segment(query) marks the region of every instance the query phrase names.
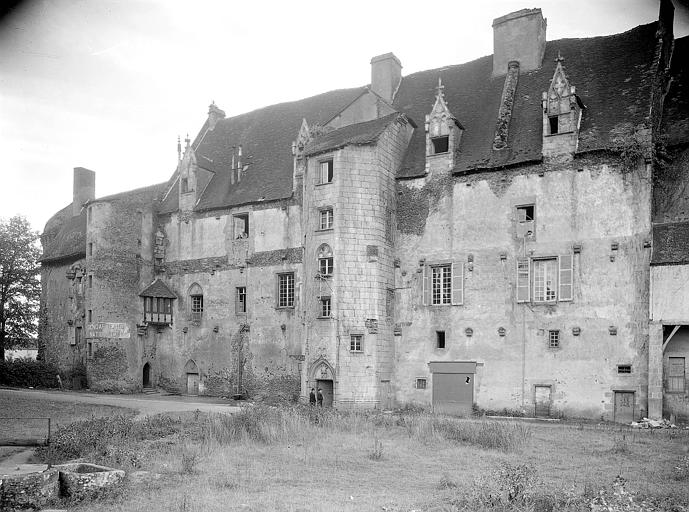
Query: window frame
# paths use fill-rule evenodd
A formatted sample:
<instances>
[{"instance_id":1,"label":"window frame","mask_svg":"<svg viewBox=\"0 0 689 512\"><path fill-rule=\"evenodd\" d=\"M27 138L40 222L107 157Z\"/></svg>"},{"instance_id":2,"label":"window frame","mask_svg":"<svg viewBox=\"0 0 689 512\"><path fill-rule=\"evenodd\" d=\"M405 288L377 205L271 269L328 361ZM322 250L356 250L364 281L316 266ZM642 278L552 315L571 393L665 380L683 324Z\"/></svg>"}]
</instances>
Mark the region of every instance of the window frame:
<instances>
[{"instance_id":1,"label":"window frame","mask_svg":"<svg viewBox=\"0 0 689 512\"><path fill-rule=\"evenodd\" d=\"M317 185L322 185L331 184L334 179L334 160L332 157L326 159L318 160L317 177ZM324 165L326 165L327 169L324 177Z\"/></svg>"},{"instance_id":2,"label":"window frame","mask_svg":"<svg viewBox=\"0 0 689 512\"><path fill-rule=\"evenodd\" d=\"M620 364L616 365L616 373L619 375L631 375L633 372L633 368L631 364Z\"/></svg>"},{"instance_id":3,"label":"window frame","mask_svg":"<svg viewBox=\"0 0 689 512\"><path fill-rule=\"evenodd\" d=\"M360 333L351 333L350 336L350 352L355 353L363 353L364 344L364 335Z\"/></svg>"},{"instance_id":4,"label":"window frame","mask_svg":"<svg viewBox=\"0 0 689 512\"><path fill-rule=\"evenodd\" d=\"M276 308L281 309L293 309L295 306L295 290L296 284L294 272L281 272L276 275L276 283L277 287L276 294ZM285 301L282 300L282 289L284 284L285 289L284 294ZM286 281L283 283L283 279Z\"/></svg>"},{"instance_id":5,"label":"window frame","mask_svg":"<svg viewBox=\"0 0 689 512\"><path fill-rule=\"evenodd\" d=\"M144 305L144 322L163 325L171 325L173 322L173 311L172 298L145 296L143 297Z\"/></svg>"},{"instance_id":6,"label":"window frame","mask_svg":"<svg viewBox=\"0 0 689 512\"><path fill-rule=\"evenodd\" d=\"M436 155L441 155L449 153L450 149L450 143L449 138L450 138L449 134L445 135L441 135L435 136L430 137L431 145L433 149L433 152L431 156ZM436 141L441 142L439 141L443 141L446 143L443 145L446 149L443 151L437 151Z\"/></svg>"},{"instance_id":7,"label":"window frame","mask_svg":"<svg viewBox=\"0 0 689 512\"><path fill-rule=\"evenodd\" d=\"M431 307L452 306L463 305L464 299L464 263L450 260L441 260L443 261L428 262L424 263L422 279L422 305ZM450 267L450 302L434 303L433 290L434 286L433 279L434 269L441 267Z\"/></svg>"},{"instance_id":8,"label":"window frame","mask_svg":"<svg viewBox=\"0 0 689 512\"><path fill-rule=\"evenodd\" d=\"M329 244L324 243L318 247L317 256L317 262L318 274L322 277L331 277L334 273L334 254Z\"/></svg>"},{"instance_id":9,"label":"window frame","mask_svg":"<svg viewBox=\"0 0 689 512\"><path fill-rule=\"evenodd\" d=\"M435 333L436 333L435 348L435 349L439 350L443 350L447 349L447 332L444 330L436 330ZM441 347L441 343L442 341L442 345Z\"/></svg>"},{"instance_id":10,"label":"window frame","mask_svg":"<svg viewBox=\"0 0 689 512\"><path fill-rule=\"evenodd\" d=\"M331 205L327 207L319 208L318 210L319 214L318 221L318 227L317 231L323 231L332 230L334 227L334 209ZM325 227L323 221L324 219L324 213L325 215L326 224Z\"/></svg>"},{"instance_id":11,"label":"window frame","mask_svg":"<svg viewBox=\"0 0 689 512\"><path fill-rule=\"evenodd\" d=\"M679 393L683 394L687 391L686 380L686 358L681 356L668 356L668 368L665 391L669 393ZM674 375L673 368L673 360L681 360L681 372L677 371L677 375ZM681 382L681 389L673 387L673 382ZM680 367L679 361L677 361L677 367Z\"/></svg>"},{"instance_id":12,"label":"window frame","mask_svg":"<svg viewBox=\"0 0 689 512\"><path fill-rule=\"evenodd\" d=\"M242 213L233 214L232 217L233 240L244 240L249 238L250 234L250 230L249 213L248 212ZM239 220L244 220L244 229L242 233L238 233L237 229Z\"/></svg>"},{"instance_id":13,"label":"window frame","mask_svg":"<svg viewBox=\"0 0 689 512\"><path fill-rule=\"evenodd\" d=\"M247 313L247 291L246 286L236 286L235 289L235 314L243 315Z\"/></svg>"},{"instance_id":14,"label":"window frame","mask_svg":"<svg viewBox=\"0 0 689 512\"><path fill-rule=\"evenodd\" d=\"M533 268L531 274L532 283L531 281L532 302L535 304L550 304L557 303L559 295L558 290L559 285L558 266L558 256L553 257L544 257L532 258L532 264ZM547 285L549 276L546 272L547 267L547 263L552 263L552 271L554 275L555 282L552 288L554 295L553 299L548 299L548 289ZM537 267L543 267L543 298L541 299L537 298Z\"/></svg>"},{"instance_id":15,"label":"window frame","mask_svg":"<svg viewBox=\"0 0 689 512\"><path fill-rule=\"evenodd\" d=\"M452 264L431 265L431 306L443 306L452 304ZM442 272L439 272L438 278L436 283L436 271L440 271L442 268ZM437 290L437 303L436 300L436 288Z\"/></svg>"},{"instance_id":16,"label":"window frame","mask_svg":"<svg viewBox=\"0 0 689 512\"><path fill-rule=\"evenodd\" d=\"M331 296L321 296L319 299L319 313L318 318L323 319L330 319L332 315L332 300ZM325 314L325 308L327 302L327 314Z\"/></svg>"},{"instance_id":17,"label":"window frame","mask_svg":"<svg viewBox=\"0 0 689 512\"><path fill-rule=\"evenodd\" d=\"M414 385L415 389L425 390L428 389L428 379L425 377L418 377L414 379L416 380ZM423 382L423 386L419 386L420 382Z\"/></svg>"},{"instance_id":18,"label":"window frame","mask_svg":"<svg viewBox=\"0 0 689 512\"><path fill-rule=\"evenodd\" d=\"M561 348L561 331L556 329L548 330L548 349L557 349Z\"/></svg>"}]
</instances>

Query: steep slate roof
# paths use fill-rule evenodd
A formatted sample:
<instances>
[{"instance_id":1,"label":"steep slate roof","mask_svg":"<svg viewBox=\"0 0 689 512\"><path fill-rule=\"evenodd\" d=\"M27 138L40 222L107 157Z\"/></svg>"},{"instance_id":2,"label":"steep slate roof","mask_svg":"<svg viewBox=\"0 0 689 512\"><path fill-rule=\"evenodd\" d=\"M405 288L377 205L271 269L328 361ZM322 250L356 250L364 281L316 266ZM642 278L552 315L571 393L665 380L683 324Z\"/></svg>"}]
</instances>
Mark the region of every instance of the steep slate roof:
<instances>
[{"instance_id":1,"label":"steep slate roof","mask_svg":"<svg viewBox=\"0 0 689 512\"><path fill-rule=\"evenodd\" d=\"M159 279L157 279L152 283L139 294L139 296L146 297L167 298L176 299L177 297L175 293L171 291L169 287L165 283Z\"/></svg>"},{"instance_id":2,"label":"steep slate roof","mask_svg":"<svg viewBox=\"0 0 689 512\"><path fill-rule=\"evenodd\" d=\"M651 265L664 265L689 264L689 222L677 222L675 223L655 224L653 227L653 248L651 261Z\"/></svg>"},{"instance_id":3,"label":"steep slate roof","mask_svg":"<svg viewBox=\"0 0 689 512\"><path fill-rule=\"evenodd\" d=\"M583 113L578 153L605 148L617 131L643 123L649 113L657 22L637 27L622 34L582 39L565 39L547 42L542 69L527 73L520 73L509 131L508 150L493 152L492 145L505 76L492 78L492 57L488 56L467 63L417 73L404 77L394 102L395 107L420 123L431 110L435 100L436 88L439 75L445 87L445 99L452 113L464 127L456 171L489 168L541 160L542 138L541 92L547 91L555 69L555 59L559 51L565 59L564 66L568 78L587 108ZM416 129L399 176L409 177L423 175L425 160L425 133Z\"/></svg>"},{"instance_id":4,"label":"steep slate roof","mask_svg":"<svg viewBox=\"0 0 689 512\"><path fill-rule=\"evenodd\" d=\"M689 36L679 39L675 40L671 65L672 80L664 104L664 111L662 127L664 133L667 137L667 141L670 145L689 142L689 98L689 61Z\"/></svg>"},{"instance_id":5,"label":"steep slate roof","mask_svg":"<svg viewBox=\"0 0 689 512\"><path fill-rule=\"evenodd\" d=\"M291 197L292 191L293 160L291 146L298 134L303 118L307 119L309 124L323 124L363 91L364 87L334 91L297 101L274 105L230 118L220 120L214 129L201 137L196 150L197 165L214 173L195 210L205 210L260 201L267 201ZM239 183L230 184L230 172L233 146L242 145L242 165L248 165ZM161 204L160 213L170 213L178 209L178 181Z\"/></svg>"},{"instance_id":6,"label":"steep slate roof","mask_svg":"<svg viewBox=\"0 0 689 512\"><path fill-rule=\"evenodd\" d=\"M72 216L72 203L58 212L47 222L42 235L43 253L39 261L43 263L53 262L64 259L73 259L85 257L86 251L86 210L82 209L80 214L76 216Z\"/></svg>"},{"instance_id":7,"label":"steep slate roof","mask_svg":"<svg viewBox=\"0 0 689 512\"><path fill-rule=\"evenodd\" d=\"M343 147L349 145L363 145L370 144L376 141L388 125L397 119L401 115L398 113L394 113L384 117L370 121L346 126L320 136L310 143L305 150L305 154L309 156Z\"/></svg>"}]
</instances>

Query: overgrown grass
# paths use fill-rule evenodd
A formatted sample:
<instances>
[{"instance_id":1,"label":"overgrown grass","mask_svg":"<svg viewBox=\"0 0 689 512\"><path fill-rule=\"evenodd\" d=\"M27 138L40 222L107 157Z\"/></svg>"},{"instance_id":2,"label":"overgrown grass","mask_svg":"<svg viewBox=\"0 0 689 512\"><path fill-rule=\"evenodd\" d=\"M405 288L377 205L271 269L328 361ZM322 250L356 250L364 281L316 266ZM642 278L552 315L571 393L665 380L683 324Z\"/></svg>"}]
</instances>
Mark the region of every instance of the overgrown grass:
<instances>
[{"instance_id":1,"label":"overgrown grass","mask_svg":"<svg viewBox=\"0 0 689 512\"><path fill-rule=\"evenodd\" d=\"M595 498L602 498L613 512L618 500L649 508L628 510L661 510L660 497L666 497L668 509L689 500L677 456L678 447L689 440L689 435L662 433L630 433L609 427L581 428L499 420L448 418L416 410L392 414L338 411L304 406L282 407L250 406L233 415L190 413L179 416L156 416L140 422L120 418L107 428L95 420L65 428L65 454L77 437L78 457L131 470L145 469L157 478L129 483L119 499L98 505L100 510L111 512L259 510L385 510L398 512L412 510L492 510L541 512L591 510ZM611 487L615 476L622 473L629 481L623 494ZM84 504L75 510L92 510Z\"/></svg>"}]
</instances>

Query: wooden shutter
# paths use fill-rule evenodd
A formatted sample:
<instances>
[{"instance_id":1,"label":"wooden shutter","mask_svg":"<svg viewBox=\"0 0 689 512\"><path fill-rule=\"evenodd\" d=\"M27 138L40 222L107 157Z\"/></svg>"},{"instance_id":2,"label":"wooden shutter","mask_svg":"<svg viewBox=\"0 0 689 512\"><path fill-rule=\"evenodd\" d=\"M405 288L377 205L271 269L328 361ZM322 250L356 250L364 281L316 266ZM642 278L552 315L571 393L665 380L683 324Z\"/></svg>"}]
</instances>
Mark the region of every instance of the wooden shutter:
<instances>
[{"instance_id":1,"label":"wooden shutter","mask_svg":"<svg viewBox=\"0 0 689 512\"><path fill-rule=\"evenodd\" d=\"M517 302L530 302L530 284L531 280L530 269L530 262L529 258L517 258L517 279L516 288Z\"/></svg>"},{"instance_id":2,"label":"wooden shutter","mask_svg":"<svg viewBox=\"0 0 689 512\"><path fill-rule=\"evenodd\" d=\"M422 301L423 305L431 305L431 275L432 273L429 265L425 264L423 268L422 281Z\"/></svg>"},{"instance_id":3,"label":"wooden shutter","mask_svg":"<svg viewBox=\"0 0 689 512\"><path fill-rule=\"evenodd\" d=\"M571 301L573 297L573 257L572 253L567 255L563 255L559 257L559 301Z\"/></svg>"},{"instance_id":4,"label":"wooden shutter","mask_svg":"<svg viewBox=\"0 0 689 512\"><path fill-rule=\"evenodd\" d=\"M453 263L451 267L452 269L452 295L451 299L452 305L463 305L463 295L464 273L464 263Z\"/></svg>"}]
</instances>

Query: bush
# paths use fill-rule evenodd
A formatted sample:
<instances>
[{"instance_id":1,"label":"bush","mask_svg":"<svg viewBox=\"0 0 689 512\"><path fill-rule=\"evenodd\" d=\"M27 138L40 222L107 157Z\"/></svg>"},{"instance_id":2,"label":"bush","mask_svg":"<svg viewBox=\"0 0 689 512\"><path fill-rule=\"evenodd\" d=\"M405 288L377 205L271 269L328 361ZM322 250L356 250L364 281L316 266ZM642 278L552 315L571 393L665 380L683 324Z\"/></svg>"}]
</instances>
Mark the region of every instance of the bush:
<instances>
[{"instance_id":1,"label":"bush","mask_svg":"<svg viewBox=\"0 0 689 512\"><path fill-rule=\"evenodd\" d=\"M57 378L59 371L56 367L43 361L38 361L26 359L15 359L10 361L0 361L0 385L19 387L50 388L54 388L58 387Z\"/></svg>"}]
</instances>

